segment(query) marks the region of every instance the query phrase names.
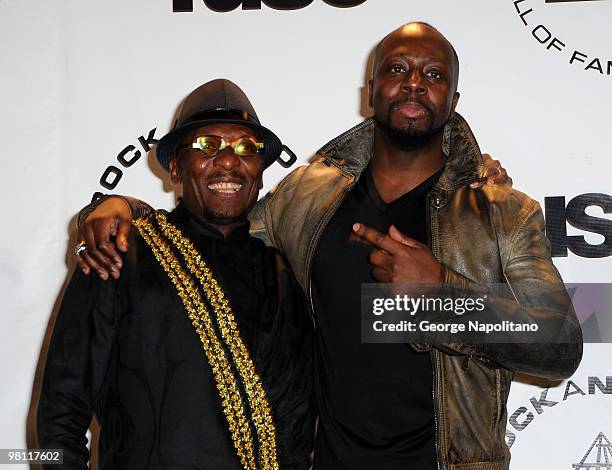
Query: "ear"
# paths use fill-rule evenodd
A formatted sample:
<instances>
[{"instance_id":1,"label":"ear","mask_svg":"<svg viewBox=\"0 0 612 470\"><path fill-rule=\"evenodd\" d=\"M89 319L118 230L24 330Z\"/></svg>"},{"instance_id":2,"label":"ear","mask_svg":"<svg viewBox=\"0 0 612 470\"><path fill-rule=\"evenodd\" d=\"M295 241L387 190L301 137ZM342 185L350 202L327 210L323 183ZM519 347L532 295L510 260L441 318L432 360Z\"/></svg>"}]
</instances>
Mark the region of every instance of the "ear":
<instances>
[{"instance_id":1,"label":"ear","mask_svg":"<svg viewBox=\"0 0 612 470\"><path fill-rule=\"evenodd\" d=\"M455 92L453 96L452 101L451 113L454 113L460 97L460 93L459 92Z\"/></svg>"},{"instance_id":2,"label":"ear","mask_svg":"<svg viewBox=\"0 0 612 470\"><path fill-rule=\"evenodd\" d=\"M177 160L176 155L169 163L169 172L171 180L171 182L175 185L179 185L183 182L182 181L180 173L180 168L178 162L178 158Z\"/></svg>"},{"instance_id":3,"label":"ear","mask_svg":"<svg viewBox=\"0 0 612 470\"><path fill-rule=\"evenodd\" d=\"M371 109L373 109L372 99L373 91L373 80L371 77L368 81L368 104Z\"/></svg>"}]
</instances>

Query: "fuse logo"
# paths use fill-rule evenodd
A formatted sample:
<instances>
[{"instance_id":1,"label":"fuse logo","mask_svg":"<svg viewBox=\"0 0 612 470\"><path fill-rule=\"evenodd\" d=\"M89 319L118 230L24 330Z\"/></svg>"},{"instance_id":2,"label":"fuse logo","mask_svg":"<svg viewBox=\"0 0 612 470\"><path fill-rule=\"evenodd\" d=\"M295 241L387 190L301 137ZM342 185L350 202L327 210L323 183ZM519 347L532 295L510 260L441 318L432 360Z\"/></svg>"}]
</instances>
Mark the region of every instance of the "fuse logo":
<instances>
[{"instance_id":1,"label":"fuse logo","mask_svg":"<svg viewBox=\"0 0 612 470\"><path fill-rule=\"evenodd\" d=\"M263 4L270 8L278 10L297 10L309 6L314 0L202 0L203 4L211 10L218 12L227 12L232 11L240 7L244 10L260 10ZM342 8L355 7L365 2L367 0L322 0L327 4L333 7ZM172 3L173 12L193 12L194 4L194 0L173 0Z\"/></svg>"},{"instance_id":2,"label":"fuse logo","mask_svg":"<svg viewBox=\"0 0 612 470\"><path fill-rule=\"evenodd\" d=\"M546 234L551 244L551 256L556 257L567 257L569 251L578 256L586 258L603 258L612 255L612 220L605 218L597 217L587 214L586 209L592 206L601 208L604 214L612 214L612 196L599 193L587 193L575 197L566 204L565 196L545 197ZM567 223L580 230L601 235L604 239L602 244L588 244L583 235L567 235Z\"/></svg>"}]
</instances>

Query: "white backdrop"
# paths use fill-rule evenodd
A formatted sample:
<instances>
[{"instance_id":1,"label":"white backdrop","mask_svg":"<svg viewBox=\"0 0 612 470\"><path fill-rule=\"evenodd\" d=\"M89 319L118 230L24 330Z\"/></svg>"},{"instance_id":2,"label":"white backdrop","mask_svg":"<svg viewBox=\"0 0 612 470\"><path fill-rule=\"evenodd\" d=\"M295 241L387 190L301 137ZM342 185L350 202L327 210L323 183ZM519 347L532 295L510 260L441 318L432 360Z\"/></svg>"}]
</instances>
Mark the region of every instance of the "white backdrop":
<instances>
[{"instance_id":1,"label":"white backdrop","mask_svg":"<svg viewBox=\"0 0 612 470\"><path fill-rule=\"evenodd\" d=\"M461 62L459 111L467 118L483 149L502 161L518 188L543 203L547 197L564 196L567 202L580 194L597 193L612 196L611 114L612 106L612 1L476 0L365 0L359 7L339 8L318 0L299 10L278 10L263 4L259 10L211 11L202 0L193 0L193 12L172 12L173 0L0 0L0 140L2 144L4 217L2 229L0 286L4 307L0 321L0 371L3 375L0 408L0 448L34 446L32 395L41 349L63 285L74 263L66 249L74 234L74 216L96 191L107 192L98 180L110 164L124 172L113 192L133 194L159 207L171 207L175 199L156 162L145 154L138 139L155 128L158 139L167 130L177 104L194 87L213 78L226 77L238 83L250 97L263 123L272 128L305 162L322 144L363 118L363 95L368 57L378 40L401 24L415 19L432 23L456 46ZM600 433L612 440L612 370L609 345L587 345L582 366L573 378L550 387L515 383L508 408L517 426L508 425L514 469L569 469L580 461ZM612 206L589 208L587 213L600 219L600 231L609 237L567 226L568 235L583 235L587 244L599 246L599 259L572 254L554 260L567 282L612 283ZM127 169L119 164L116 156L129 144L142 151L142 157ZM287 172L277 165L266 173L265 190ZM587 461L597 460L596 446Z\"/></svg>"}]
</instances>

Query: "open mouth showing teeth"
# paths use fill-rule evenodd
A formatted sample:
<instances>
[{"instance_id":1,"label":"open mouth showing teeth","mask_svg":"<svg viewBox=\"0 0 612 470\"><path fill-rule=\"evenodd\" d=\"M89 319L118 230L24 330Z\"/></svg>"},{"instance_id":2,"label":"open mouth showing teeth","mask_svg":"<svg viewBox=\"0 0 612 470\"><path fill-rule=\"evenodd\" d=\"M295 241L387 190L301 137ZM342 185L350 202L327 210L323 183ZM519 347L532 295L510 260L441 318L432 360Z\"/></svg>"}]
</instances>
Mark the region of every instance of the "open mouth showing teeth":
<instances>
[{"instance_id":1,"label":"open mouth showing teeth","mask_svg":"<svg viewBox=\"0 0 612 470\"><path fill-rule=\"evenodd\" d=\"M219 192L224 193L234 193L238 191L242 188L242 184L226 182L219 182L221 183L208 184L208 189Z\"/></svg>"}]
</instances>

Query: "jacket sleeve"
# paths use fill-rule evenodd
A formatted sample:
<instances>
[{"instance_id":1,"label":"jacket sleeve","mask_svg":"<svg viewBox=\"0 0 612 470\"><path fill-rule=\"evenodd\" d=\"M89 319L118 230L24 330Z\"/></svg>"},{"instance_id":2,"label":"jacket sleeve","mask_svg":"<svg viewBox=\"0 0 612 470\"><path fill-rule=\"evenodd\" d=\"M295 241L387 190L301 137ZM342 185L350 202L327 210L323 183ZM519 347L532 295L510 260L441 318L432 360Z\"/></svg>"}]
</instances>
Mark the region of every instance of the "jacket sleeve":
<instances>
[{"instance_id":1,"label":"jacket sleeve","mask_svg":"<svg viewBox=\"0 0 612 470\"><path fill-rule=\"evenodd\" d=\"M578 366L582 357L582 332L571 301L560 275L551 260L549 243L544 233L544 218L538 203L532 200L525 214L508 237L505 249L499 249L503 260L503 273L511 293L512 299L491 297L492 307L497 317L520 323L536 323L547 340L539 343L534 342L463 344L449 344L444 347L453 351L487 360L512 370L553 379L561 379L571 376ZM484 287L445 267L445 283L457 287L464 292L482 292Z\"/></svg>"},{"instance_id":2,"label":"jacket sleeve","mask_svg":"<svg viewBox=\"0 0 612 470\"><path fill-rule=\"evenodd\" d=\"M37 413L37 426L39 447L63 449L63 466L52 465L47 468L86 469L89 457L86 434L93 414L96 401L101 395L113 348L120 304L118 293L118 279L105 282L95 276L87 276L77 269L72 276L60 307L48 352Z\"/></svg>"},{"instance_id":3,"label":"jacket sleeve","mask_svg":"<svg viewBox=\"0 0 612 470\"><path fill-rule=\"evenodd\" d=\"M276 284L277 293L276 297L277 307L272 318L262 318L259 328L256 351L257 363L265 366L261 373L272 410L276 429L277 453L281 470L306 470L310 468L310 458L313 448L315 413L313 390L313 324L306 307L306 300L304 295L281 255L273 252L277 275Z\"/></svg>"},{"instance_id":4,"label":"jacket sleeve","mask_svg":"<svg viewBox=\"0 0 612 470\"><path fill-rule=\"evenodd\" d=\"M113 195L103 195L103 196L89 204L80 210L77 219L77 228L80 228L85 220L98 206L111 197L117 197L123 199L129 206L133 219L147 215L155 210L147 203L131 196Z\"/></svg>"}]
</instances>

